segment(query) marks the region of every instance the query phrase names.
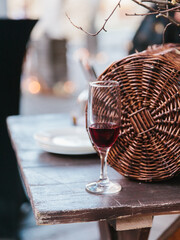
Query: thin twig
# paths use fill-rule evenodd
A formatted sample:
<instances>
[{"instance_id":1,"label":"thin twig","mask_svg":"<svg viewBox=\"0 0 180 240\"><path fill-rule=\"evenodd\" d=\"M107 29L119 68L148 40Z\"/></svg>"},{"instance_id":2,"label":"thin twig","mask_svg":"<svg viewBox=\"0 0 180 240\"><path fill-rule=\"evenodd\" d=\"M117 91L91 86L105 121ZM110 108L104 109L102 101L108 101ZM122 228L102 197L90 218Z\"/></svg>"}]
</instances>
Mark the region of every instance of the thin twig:
<instances>
[{"instance_id":1,"label":"thin twig","mask_svg":"<svg viewBox=\"0 0 180 240\"><path fill-rule=\"evenodd\" d=\"M147 9L149 9L147 10L154 12L152 11L156 11L157 10L144 4L136 0L132 0L132 1L141 6Z\"/></svg>"},{"instance_id":2,"label":"thin twig","mask_svg":"<svg viewBox=\"0 0 180 240\"><path fill-rule=\"evenodd\" d=\"M176 10L180 10L180 6L178 6L176 7L164 10L160 10L162 11L155 9L154 8L155 11L147 13L132 13L130 14L126 13L126 16L135 16L133 15L138 16L152 15L155 14L163 14L169 12L175 12Z\"/></svg>"},{"instance_id":3,"label":"thin twig","mask_svg":"<svg viewBox=\"0 0 180 240\"><path fill-rule=\"evenodd\" d=\"M154 12L154 14L159 13L165 13L173 11L180 9L180 4L179 4L176 6L172 8L164 10L158 10L154 8L148 6L144 4L143 4L140 2L136 0L132 0L132 1L145 8L152 12Z\"/></svg>"},{"instance_id":4,"label":"thin twig","mask_svg":"<svg viewBox=\"0 0 180 240\"><path fill-rule=\"evenodd\" d=\"M156 17L160 17L161 16L169 20L170 22L171 23L179 27L180 25L180 23L178 22L173 18L164 14L159 15Z\"/></svg>"},{"instance_id":5,"label":"thin twig","mask_svg":"<svg viewBox=\"0 0 180 240\"><path fill-rule=\"evenodd\" d=\"M82 28L83 27L78 26L72 22L71 18L69 17L67 13L66 14L67 17L72 25L76 28L91 36L95 36L99 34L102 30L106 32L108 31L105 29L105 27L108 21L114 13L119 6L120 9L121 5L120 7L121 0L119 0L117 5L115 7L111 13L108 18L106 18L104 23L102 27L95 33L90 33Z\"/></svg>"},{"instance_id":6,"label":"thin twig","mask_svg":"<svg viewBox=\"0 0 180 240\"><path fill-rule=\"evenodd\" d=\"M178 3L174 4L170 1L168 1L168 2L164 0L165 1L159 0L143 0L140 2L146 2L158 4L166 4L175 6L175 5Z\"/></svg>"},{"instance_id":7,"label":"thin twig","mask_svg":"<svg viewBox=\"0 0 180 240\"><path fill-rule=\"evenodd\" d=\"M163 31L163 45L165 42L165 33L167 29L170 25L172 25L171 21L170 23L168 23L165 27Z\"/></svg>"},{"instance_id":8,"label":"thin twig","mask_svg":"<svg viewBox=\"0 0 180 240\"><path fill-rule=\"evenodd\" d=\"M131 14L125 13L126 16L145 16L152 15L159 14L159 12L149 12L147 13L133 13Z\"/></svg>"},{"instance_id":9,"label":"thin twig","mask_svg":"<svg viewBox=\"0 0 180 240\"><path fill-rule=\"evenodd\" d=\"M180 5L173 7L172 8L160 11L161 13L165 13L173 11L178 10L180 9Z\"/></svg>"},{"instance_id":10,"label":"thin twig","mask_svg":"<svg viewBox=\"0 0 180 240\"><path fill-rule=\"evenodd\" d=\"M146 13L138 14L137 13L131 14L127 14L126 12L126 16L144 16L149 15L160 14L160 15L164 14L168 12L175 12L176 10L180 10L180 6L179 6L169 9L163 10L159 11L161 10L157 10L153 9L156 11Z\"/></svg>"},{"instance_id":11,"label":"thin twig","mask_svg":"<svg viewBox=\"0 0 180 240\"><path fill-rule=\"evenodd\" d=\"M177 25L175 26L180 26L180 23L175 20L175 19L168 15L166 15L166 13L178 11L176 10L180 10L180 5L174 7L169 9L162 10L158 10L141 3L140 2L136 0L131 0L141 6L146 8L147 9L151 11L147 13L137 14L138 13L131 14L127 14L126 12L126 16L141 16L156 15L157 18L162 16L163 17L169 20L170 22L171 23Z\"/></svg>"},{"instance_id":12,"label":"thin twig","mask_svg":"<svg viewBox=\"0 0 180 240\"><path fill-rule=\"evenodd\" d=\"M176 0L177 1L173 0L175 1L171 0L166 0L168 1L164 0L141 0L141 2L147 2L151 3L160 4L170 5L177 6L180 2L180 1Z\"/></svg>"}]
</instances>

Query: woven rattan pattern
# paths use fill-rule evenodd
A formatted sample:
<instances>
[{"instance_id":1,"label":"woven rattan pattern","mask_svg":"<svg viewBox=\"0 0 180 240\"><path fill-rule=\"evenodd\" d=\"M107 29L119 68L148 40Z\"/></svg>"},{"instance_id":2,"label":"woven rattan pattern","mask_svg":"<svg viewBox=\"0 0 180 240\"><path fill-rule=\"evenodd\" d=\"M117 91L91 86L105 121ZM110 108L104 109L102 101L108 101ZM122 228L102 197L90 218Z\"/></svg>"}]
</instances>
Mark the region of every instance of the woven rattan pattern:
<instances>
[{"instance_id":1,"label":"woven rattan pattern","mask_svg":"<svg viewBox=\"0 0 180 240\"><path fill-rule=\"evenodd\" d=\"M99 76L98 81L105 80L114 80L119 81L122 113L121 131L118 139L112 148L108 156L108 163L122 175L139 180L150 181L158 181L170 178L180 173L180 90L179 86L180 72L180 45L167 44L163 46L154 46L149 48L145 51L131 55L121 60L114 63L110 66ZM105 100L98 108L100 112L108 111L105 106Z\"/></svg>"}]
</instances>

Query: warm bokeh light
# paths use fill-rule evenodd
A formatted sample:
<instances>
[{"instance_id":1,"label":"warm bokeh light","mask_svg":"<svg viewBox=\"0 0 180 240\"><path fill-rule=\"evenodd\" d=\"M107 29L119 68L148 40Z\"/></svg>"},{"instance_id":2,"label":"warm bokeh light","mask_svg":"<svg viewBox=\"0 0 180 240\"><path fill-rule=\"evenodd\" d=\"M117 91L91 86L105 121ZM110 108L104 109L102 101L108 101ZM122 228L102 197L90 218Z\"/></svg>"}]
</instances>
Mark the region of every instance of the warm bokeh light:
<instances>
[{"instance_id":1,"label":"warm bokeh light","mask_svg":"<svg viewBox=\"0 0 180 240\"><path fill-rule=\"evenodd\" d=\"M80 48L75 51L74 50L73 58L76 60L80 60L78 59L84 60L88 59L90 56L90 54L87 48Z\"/></svg>"},{"instance_id":2,"label":"warm bokeh light","mask_svg":"<svg viewBox=\"0 0 180 240\"><path fill-rule=\"evenodd\" d=\"M164 30L164 25L162 23L158 22L154 25L154 29L157 34L162 34Z\"/></svg>"},{"instance_id":3,"label":"warm bokeh light","mask_svg":"<svg viewBox=\"0 0 180 240\"><path fill-rule=\"evenodd\" d=\"M97 63L102 64L104 64L108 62L108 55L104 52L99 52L98 54L97 52L96 59Z\"/></svg>"},{"instance_id":4,"label":"warm bokeh light","mask_svg":"<svg viewBox=\"0 0 180 240\"><path fill-rule=\"evenodd\" d=\"M71 94L75 91L75 84L71 81L66 81L64 84L63 88L66 93Z\"/></svg>"},{"instance_id":5,"label":"warm bokeh light","mask_svg":"<svg viewBox=\"0 0 180 240\"><path fill-rule=\"evenodd\" d=\"M40 84L35 77L33 77L27 81L29 82L28 86L28 91L32 94L38 94L39 93L41 89L41 85Z\"/></svg>"}]
</instances>

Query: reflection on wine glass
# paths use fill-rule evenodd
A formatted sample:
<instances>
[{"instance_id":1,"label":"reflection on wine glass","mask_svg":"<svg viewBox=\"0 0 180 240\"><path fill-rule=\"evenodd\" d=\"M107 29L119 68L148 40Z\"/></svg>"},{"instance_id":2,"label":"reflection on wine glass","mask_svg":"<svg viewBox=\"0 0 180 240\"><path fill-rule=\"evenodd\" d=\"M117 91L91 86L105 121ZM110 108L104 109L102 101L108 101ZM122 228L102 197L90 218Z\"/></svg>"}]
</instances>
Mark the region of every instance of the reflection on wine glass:
<instances>
[{"instance_id":1,"label":"reflection on wine glass","mask_svg":"<svg viewBox=\"0 0 180 240\"><path fill-rule=\"evenodd\" d=\"M90 183L86 185L86 191L96 194L111 194L119 192L121 190L121 186L117 183L112 183L109 179L107 175L107 159L108 153L112 145L114 144L118 137L120 129L120 103L119 86L118 82L114 81L98 81L94 82L89 82L89 94L87 112L87 126L89 135L91 140L94 144L98 152L99 152L101 161L100 176L99 180L96 182Z\"/></svg>"}]
</instances>

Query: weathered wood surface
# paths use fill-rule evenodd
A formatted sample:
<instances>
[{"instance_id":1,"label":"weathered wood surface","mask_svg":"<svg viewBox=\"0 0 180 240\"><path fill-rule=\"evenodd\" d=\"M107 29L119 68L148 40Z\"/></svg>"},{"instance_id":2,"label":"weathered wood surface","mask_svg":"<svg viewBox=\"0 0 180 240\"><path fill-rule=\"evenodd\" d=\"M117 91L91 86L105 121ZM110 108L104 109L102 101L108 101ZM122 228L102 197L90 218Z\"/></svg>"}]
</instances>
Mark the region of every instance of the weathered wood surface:
<instances>
[{"instance_id":1,"label":"weathered wood surface","mask_svg":"<svg viewBox=\"0 0 180 240\"><path fill-rule=\"evenodd\" d=\"M180 213L180 177L161 183L142 183L138 181L133 181L125 178L111 168L108 169L110 178L118 182L122 185L123 189L119 194L108 196L102 196L90 194L85 191L85 186L87 183L98 179L99 175L99 160L96 155L80 156L67 156L51 154L42 151L36 144L33 138L33 134L39 130L66 126L71 124L70 116L64 115L42 115L40 116L15 116L7 118L8 127L12 142L17 158L20 170L32 205L37 224L51 224L96 221L104 219L114 219L120 216L147 215L156 215L174 213Z\"/></svg>"}]
</instances>

